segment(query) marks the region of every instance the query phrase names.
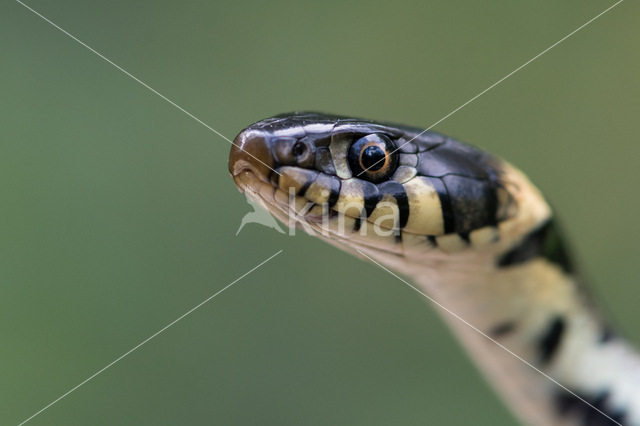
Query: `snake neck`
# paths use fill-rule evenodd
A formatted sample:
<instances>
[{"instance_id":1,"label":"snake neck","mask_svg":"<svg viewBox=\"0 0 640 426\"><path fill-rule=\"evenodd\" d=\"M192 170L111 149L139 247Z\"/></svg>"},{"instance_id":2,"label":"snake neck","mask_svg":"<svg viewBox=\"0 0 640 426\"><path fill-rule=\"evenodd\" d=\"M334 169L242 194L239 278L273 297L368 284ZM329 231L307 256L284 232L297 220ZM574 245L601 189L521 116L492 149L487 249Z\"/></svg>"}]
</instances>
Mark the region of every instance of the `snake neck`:
<instances>
[{"instance_id":1,"label":"snake neck","mask_svg":"<svg viewBox=\"0 0 640 426\"><path fill-rule=\"evenodd\" d=\"M419 288L458 317L444 311L443 317L489 380L522 420L531 425L601 425L616 424L578 398L582 398L613 419L626 426L640 424L637 401L640 396L640 362L635 352L620 338L612 333L593 308L576 278L568 274L560 267L543 258L529 261L521 265L474 274L452 273L444 268L424 268L422 273L412 277ZM549 378L566 387L569 393Z\"/></svg>"},{"instance_id":2,"label":"snake neck","mask_svg":"<svg viewBox=\"0 0 640 426\"><path fill-rule=\"evenodd\" d=\"M547 204L524 176L513 170L512 181L517 181L518 190L514 194L521 208L518 216L500 227L501 242L482 250L451 253L434 251L424 255L389 256L374 250L361 249L364 253L391 268L410 277L420 290L450 312L443 312L443 317L489 381L523 422L532 425L640 425L640 358L630 345L612 331L592 302L581 280L575 271Z\"/></svg>"}]
</instances>

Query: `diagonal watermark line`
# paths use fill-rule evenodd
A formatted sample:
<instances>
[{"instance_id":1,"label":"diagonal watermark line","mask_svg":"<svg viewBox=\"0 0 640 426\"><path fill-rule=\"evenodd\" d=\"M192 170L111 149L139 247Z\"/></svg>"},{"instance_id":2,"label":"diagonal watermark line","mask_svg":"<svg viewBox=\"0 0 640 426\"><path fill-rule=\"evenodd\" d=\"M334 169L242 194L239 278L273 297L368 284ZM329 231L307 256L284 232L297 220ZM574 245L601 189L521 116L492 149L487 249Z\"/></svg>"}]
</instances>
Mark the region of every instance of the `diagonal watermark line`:
<instances>
[{"instance_id":1,"label":"diagonal watermark line","mask_svg":"<svg viewBox=\"0 0 640 426\"><path fill-rule=\"evenodd\" d=\"M238 148L242 149L231 140L189 112L139 79L109 59L56 24L32 8L25 4L19 0L15 0L20 4L68 36L88 49L95 54L145 87L175 107L189 116L233 145L238 146ZM281 174L248 152L244 151L249 155L277 174Z\"/></svg>"},{"instance_id":2,"label":"diagonal watermark line","mask_svg":"<svg viewBox=\"0 0 640 426\"><path fill-rule=\"evenodd\" d=\"M428 299L436 305L488 339L530 367L557 385L583 402L619 426L623 426L622 424L613 419L602 411L557 381L534 366L530 363L507 348L476 327L471 324L435 300L388 269L361 251L357 249L355 250L392 275L417 292Z\"/></svg>"},{"instance_id":3,"label":"diagonal watermark line","mask_svg":"<svg viewBox=\"0 0 640 426\"><path fill-rule=\"evenodd\" d=\"M445 116L399 147L387 155L389 155L394 153L443 121L478 98L508 78L558 45L597 19L624 1L625 0L620 0L572 32L537 55L486 89ZM384 159L379 160L368 168L359 173L358 176L366 172Z\"/></svg>"},{"instance_id":4,"label":"diagonal watermark line","mask_svg":"<svg viewBox=\"0 0 640 426\"><path fill-rule=\"evenodd\" d=\"M281 250L270 257L243 275L196 306L157 332L146 339L94 374L73 388L19 424L18 426L22 426L29 421L79 388L115 364L134 351L139 348L158 335L212 299L266 263L281 253L283 251Z\"/></svg>"}]
</instances>

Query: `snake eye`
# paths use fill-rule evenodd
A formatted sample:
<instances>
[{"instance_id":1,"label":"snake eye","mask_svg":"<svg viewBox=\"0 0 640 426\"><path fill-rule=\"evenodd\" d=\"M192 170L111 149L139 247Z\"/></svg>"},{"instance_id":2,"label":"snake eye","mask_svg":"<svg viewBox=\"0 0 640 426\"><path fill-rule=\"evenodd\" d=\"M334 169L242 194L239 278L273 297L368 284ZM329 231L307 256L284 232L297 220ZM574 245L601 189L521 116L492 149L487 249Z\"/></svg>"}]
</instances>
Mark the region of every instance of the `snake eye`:
<instances>
[{"instance_id":1,"label":"snake eye","mask_svg":"<svg viewBox=\"0 0 640 426\"><path fill-rule=\"evenodd\" d=\"M398 156L395 144L386 136L382 134L371 134L359 139L350 146L348 153L348 158L350 167L354 177L375 183L379 183L389 178L396 171L398 160Z\"/></svg>"}]
</instances>

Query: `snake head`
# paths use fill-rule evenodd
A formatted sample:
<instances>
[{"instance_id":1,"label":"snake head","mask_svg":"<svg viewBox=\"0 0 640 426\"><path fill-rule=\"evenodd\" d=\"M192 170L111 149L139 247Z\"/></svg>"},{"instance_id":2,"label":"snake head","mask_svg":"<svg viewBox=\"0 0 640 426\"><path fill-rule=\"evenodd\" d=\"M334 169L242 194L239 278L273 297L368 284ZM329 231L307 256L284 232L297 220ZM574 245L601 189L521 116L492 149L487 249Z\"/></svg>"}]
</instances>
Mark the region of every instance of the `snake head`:
<instances>
[{"instance_id":1,"label":"snake head","mask_svg":"<svg viewBox=\"0 0 640 426\"><path fill-rule=\"evenodd\" d=\"M470 247L490 244L499 238L499 224L516 215L517 203L505 184L505 163L482 151L438 133L402 125L309 112L294 112L259 121L246 128L235 138L229 159L229 171L239 189L264 202L272 214L289 226L295 224L319 232L325 237L343 242L352 247L367 247L400 255L405 255L438 249L444 252L460 251Z\"/></svg>"}]
</instances>

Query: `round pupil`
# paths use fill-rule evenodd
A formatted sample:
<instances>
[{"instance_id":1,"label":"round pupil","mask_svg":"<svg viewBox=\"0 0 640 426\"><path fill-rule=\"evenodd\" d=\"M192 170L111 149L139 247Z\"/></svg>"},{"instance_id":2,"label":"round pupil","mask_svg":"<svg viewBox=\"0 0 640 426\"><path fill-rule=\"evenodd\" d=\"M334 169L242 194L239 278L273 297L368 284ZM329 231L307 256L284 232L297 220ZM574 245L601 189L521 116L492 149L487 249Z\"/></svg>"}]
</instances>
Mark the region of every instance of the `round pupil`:
<instances>
[{"instance_id":1,"label":"round pupil","mask_svg":"<svg viewBox=\"0 0 640 426\"><path fill-rule=\"evenodd\" d=\"M361 157L361 162L365 169L369 171L377 171L381 169L384 165L385 153L380 147L376 146L369 146L362 152Z\"/></svg>"}]
</instances>

